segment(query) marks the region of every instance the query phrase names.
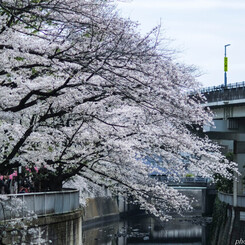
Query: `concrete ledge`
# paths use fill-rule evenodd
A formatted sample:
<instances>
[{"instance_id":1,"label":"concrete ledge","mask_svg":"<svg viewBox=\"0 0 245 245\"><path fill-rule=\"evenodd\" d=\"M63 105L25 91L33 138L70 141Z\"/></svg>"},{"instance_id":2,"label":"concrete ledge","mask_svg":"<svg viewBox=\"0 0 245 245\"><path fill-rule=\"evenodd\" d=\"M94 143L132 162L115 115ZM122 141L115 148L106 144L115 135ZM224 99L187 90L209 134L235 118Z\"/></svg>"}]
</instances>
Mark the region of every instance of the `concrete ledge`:
<instances>
[{"instance_id":1,"label":"concrete ledge","mask_svg":"<svg viewBox=\"0 0 245 245\"><path fill-rule=\"evenodd\" d=\"M53 214L42 216L40 216L35 220L33 222L34 225L39 225L41 226L48 225L52 224L65 222L78 219L82 217L83 211L82 209L78 209L78 210L72 212L61 214Z\"/></svg>"},{"instance_id":2,"label":"concrete ledge","mask_svg":"<svg viewBox=\"0 0 245 245\"><path fill-rule=\"evenodd\" d=\"M116 221L119 221L120 219L120 215L118 214L110 214L112 215L108 215L100 217L99 217L85 221L82 221L82 226L83 230L90 229L88 228L94 227L102 225L100 224L108 223Z\"/></svg>"}]
</instances>

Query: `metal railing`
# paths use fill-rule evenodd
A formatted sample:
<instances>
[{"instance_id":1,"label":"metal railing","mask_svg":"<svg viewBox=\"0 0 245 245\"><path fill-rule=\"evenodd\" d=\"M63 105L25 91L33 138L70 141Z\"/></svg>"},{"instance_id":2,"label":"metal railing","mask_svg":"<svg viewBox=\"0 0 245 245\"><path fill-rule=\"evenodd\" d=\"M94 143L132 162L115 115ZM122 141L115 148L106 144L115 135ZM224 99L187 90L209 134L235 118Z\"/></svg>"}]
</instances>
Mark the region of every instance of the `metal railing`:
<instances>
[{"instance_id":1,"label":"metal railing","mask_svg":"<svg viewBox=\"0 0 245 245\"><path fill-rule=\"evenodd\" d=\"M200 91L205 96L208 103L223 101L228 101L245 99L245 82L240 82L242 83L237 83L229 84L225 87L224 85L216 86L212 87L204 88Z\"/></svg>"},{"instance_id":2,"label":"metal railing","mask_svg":"<svg viewBox=\"0 0 245 245\"><path fill-rule=\"evenodd\" d=\"M232 206L233 204L233 194L224 193L222 192L218 192L218 196L219 200L228 204ZM237 198L237 206L240 207L245 207L245 195L238 195Z\"/></svg>"},{"instance_id":3,"label":"metal railing","mask_svg":"<svg viewBox=\"0 0 245 245\"><path fill-rule=\"evenodd\" d=\"M226 85L228 86L224 86L223 84L218 86L214 86L208 87L201 89L201 91L199 92L204 93L208 93L217 91L221 91L225 89L234 89L241 88L245 87L245 81L237 83L231 83Z\"/></svg>"},{"instance_id":4,"label":"metal railing","mask_svg":"<svg viewBox=\"0 0 245 245\"><path fill-rule=\"evenodd\" d=\"M198 91L192 91L188 92L189 97L194 97L199 93L203 94L206 99L201 102L204 103L210 103L224 101L240 100L244 100L245 99L245 81L241 82L228 84L227 86L222 85L209 87L203 88ZM242 102L244 105L244 101ZM240 101L236 102L239 103L239 102Z\"/></svg>"},{"instance_id":5,"label":"metal railing","mask_svg":"<svg viewBox=\"0 0 245 245\"><path fill-rule=\"evenodd\" d=\"M165 182L167 185L172 186L192 186L196 187L200 186L201 187L206 186L210 186L211 184L210 179L196 176L198 177L180 177L179 179L175 179L167 176L168 175L153 175L151 176L155 178L159 181Z\"/></svg>"},{"instance_id":6,"label":"metal railing","mask_svg":"<svg viewBox=\"0 0 245 245\"><path fill-rule=\"evenodd\" d=\"M74 211L79 208L79 190L69 189L65 189L61 191L49 192L41 192L20 194L4 195L5 201L1 200L2 205L0 205L0 220L27 216L34 213L39 216L51 214L61 214ZM11 206L14 202L23 206L19 207L15 207L18 208L18 212L14 209L11 210Z\"/></svg>"}]
</instances>

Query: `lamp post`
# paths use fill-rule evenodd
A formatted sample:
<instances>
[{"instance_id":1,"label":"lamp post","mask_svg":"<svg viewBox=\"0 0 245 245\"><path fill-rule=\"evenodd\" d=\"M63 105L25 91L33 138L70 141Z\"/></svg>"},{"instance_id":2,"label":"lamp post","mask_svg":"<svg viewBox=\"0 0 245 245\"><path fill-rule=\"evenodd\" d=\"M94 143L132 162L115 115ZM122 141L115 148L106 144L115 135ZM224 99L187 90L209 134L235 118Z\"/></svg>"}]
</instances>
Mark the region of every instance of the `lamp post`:
<instances>
[{"instance_id":1,"label":"lamp post","mask_svg":"<svg viewBox=\"0 0 245 245\"><path fill-rule=\"evenodd\" d=\"M224 86L227 87L227 78L228 64L228 57L226 55L226 49L229 45L230 47L230 44L228 44L223 47L225 47L225 51L224 56L225 54L224 61Z\"/></svg>"}]
</instances>

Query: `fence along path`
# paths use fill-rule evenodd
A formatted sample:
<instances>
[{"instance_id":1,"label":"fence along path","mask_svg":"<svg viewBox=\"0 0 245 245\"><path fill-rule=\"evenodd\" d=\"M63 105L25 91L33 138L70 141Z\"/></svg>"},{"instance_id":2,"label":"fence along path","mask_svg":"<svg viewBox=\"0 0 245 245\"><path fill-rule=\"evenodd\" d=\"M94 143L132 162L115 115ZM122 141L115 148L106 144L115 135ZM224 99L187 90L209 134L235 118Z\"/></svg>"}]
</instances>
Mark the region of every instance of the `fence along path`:
<instances>
[{"instance_id":1,"label":"fence along path","mask_svg":"<svg viewBox=\"0 0 245 245\"><path fill-rule=\"evenodd\" d=\"M39 192L19 194L3 195L1 199L0 212L0 220L6 220L30 215L31 213L35 213L36 215L41 216L51 214L61 214L71 212L79 208L79 190L71 189L65 189L61 191L49 192Z\"/></svg>"}]
</instances>

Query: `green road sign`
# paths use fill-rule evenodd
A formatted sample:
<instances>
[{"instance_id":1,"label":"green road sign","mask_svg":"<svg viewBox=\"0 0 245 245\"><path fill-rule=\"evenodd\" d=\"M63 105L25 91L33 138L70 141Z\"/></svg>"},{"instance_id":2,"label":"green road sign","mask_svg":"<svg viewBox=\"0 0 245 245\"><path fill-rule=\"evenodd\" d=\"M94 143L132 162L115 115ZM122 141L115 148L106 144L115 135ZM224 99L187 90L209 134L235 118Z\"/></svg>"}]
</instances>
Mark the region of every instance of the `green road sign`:
<instances>
[{"instance_id":1,"label":"green road sign","mask_svg":"<svg viewBox=\"0 0 245 245\"><path fill-rule=\"evenodd\" d=\"M224 71L227 72L228 70L228 57L224 57Z\"/></svg>"}]
</instances>

